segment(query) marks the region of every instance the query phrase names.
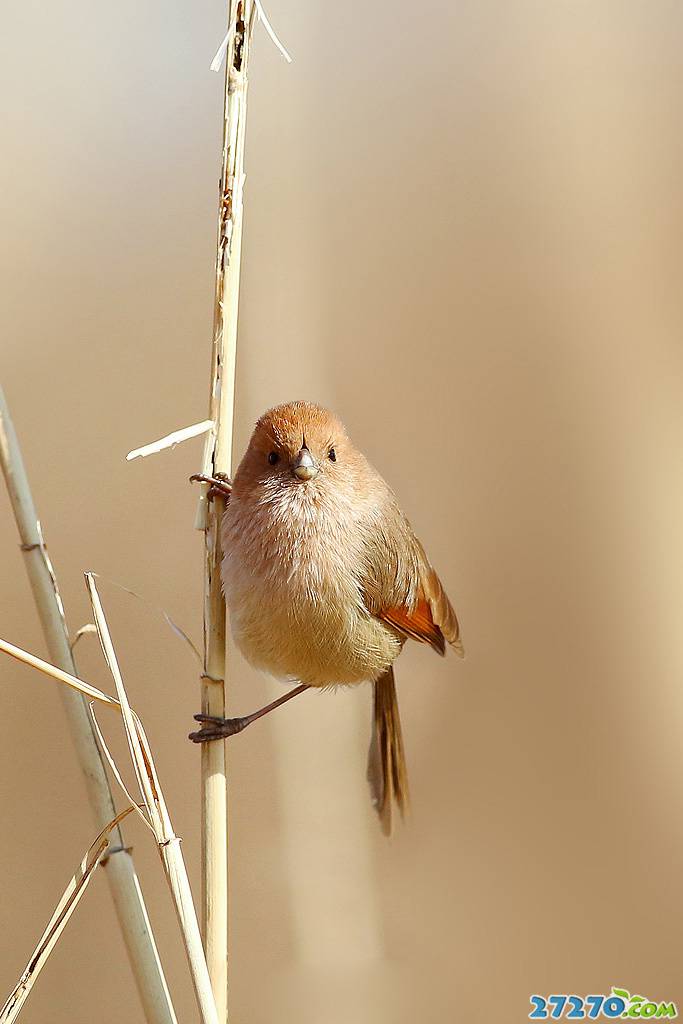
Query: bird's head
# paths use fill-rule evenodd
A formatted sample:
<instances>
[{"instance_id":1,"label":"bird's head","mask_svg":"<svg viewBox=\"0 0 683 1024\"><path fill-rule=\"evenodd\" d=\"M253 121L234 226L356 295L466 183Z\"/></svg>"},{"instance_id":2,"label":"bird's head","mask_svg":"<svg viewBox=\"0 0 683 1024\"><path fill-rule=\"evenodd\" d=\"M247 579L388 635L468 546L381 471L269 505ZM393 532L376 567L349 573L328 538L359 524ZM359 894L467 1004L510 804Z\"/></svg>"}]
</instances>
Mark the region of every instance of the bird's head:
<instances>
[{"instance_id":1,"label":"bird's head","mask_svg":"<svg viewBox=\"0 0 683 1024\"><path fill-rule=\"evenodd\" d=\"M323 493L327 490L343 484L358 456L347 435L344 426L333 413L317 405L301 401L283 404L267 411L258 421L234 481L236 496L256 489L273 495L285 489L289 492L295 487L310 495Z\"/></svg>"}]
</instances>

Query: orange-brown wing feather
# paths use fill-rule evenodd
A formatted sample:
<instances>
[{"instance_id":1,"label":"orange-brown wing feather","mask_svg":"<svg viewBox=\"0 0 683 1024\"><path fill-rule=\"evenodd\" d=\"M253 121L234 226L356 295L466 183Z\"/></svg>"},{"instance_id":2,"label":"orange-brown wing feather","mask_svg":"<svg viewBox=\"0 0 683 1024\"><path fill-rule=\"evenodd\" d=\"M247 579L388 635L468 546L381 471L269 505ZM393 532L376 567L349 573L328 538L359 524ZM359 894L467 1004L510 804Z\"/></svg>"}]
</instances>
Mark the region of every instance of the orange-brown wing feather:
<instances>
[{"instance_id":1,"label":"orange-brown wing feather","mask_svg":"<svg viewBox=\"0 0 683 1024\"><path fill-rule=\"evenodd\" d=\"M414 608L410 609L405 606L391 607L382 610L378 617L400 631L405 635L420 642L429 643L439 654L444 655L446 647L443 633L439 626L434 622L430 606L424 598L419 598Z\"/></svg>"},{"instance_id":2,"label":"orange-brown wing feather","mask_svg":"<svg viewBox=\"0 0 683 1024\"><path fill-rule=\"evenodd\" d=\"M366 540L362 584L366 605L370 612L406 636L431 645L434 650L443 655L447 641L461 658L464 654L456 614L435 571L431 565L422 546L415 536L410 525L387 487L381 514L373 523Z\"/></svg>"},{"instance_id":3,"label":"orange-brown wing feather","mask_svg":"<svg viewBox=\"0 0 683 1024\"><path fill-rule=\"evenodd\" d=\"M464 657L464 650L460 635L459 623L455 612L437 574L425 558L425 571L421 575L422 589L430 609L433 622L437 625L446 640L454 649L460 657Z\"/></svg>"}]
</instances>

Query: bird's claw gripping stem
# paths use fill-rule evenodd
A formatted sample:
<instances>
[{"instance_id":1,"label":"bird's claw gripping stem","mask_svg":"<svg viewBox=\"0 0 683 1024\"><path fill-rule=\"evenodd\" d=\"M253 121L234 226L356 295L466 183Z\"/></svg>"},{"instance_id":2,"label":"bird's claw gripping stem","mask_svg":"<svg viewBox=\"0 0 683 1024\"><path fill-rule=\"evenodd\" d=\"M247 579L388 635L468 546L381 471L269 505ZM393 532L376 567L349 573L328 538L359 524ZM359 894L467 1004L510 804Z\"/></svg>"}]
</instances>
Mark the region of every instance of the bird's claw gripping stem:
<instances>
[{"instance_id":1,"label":"bird's claw gripping stem","mask_svg":"<svg viewBox=\"0 0 683 1024\"><path fill-rule=\"evenodd\" d=\"M202 729L189 734L189 739L195 743L201 743L226 738L242 731L250 723L250 717L228 719L220 717L201 714L195 714L195 720L202 723Z\"/></svg>"},{"instance_id":2,"label":"bird's claw gripping stem","mask_svg":"<svg viewBox=\"0 0 683 1024\"><path fill-rule=\"evenodd\" d=\"M190 482L199 482L209 484L208 498L212 499L218 495L222 496L229 501L232 489L232 484L228 476L222 473L217 473L213 476L198 473L190 476Z\"/></svg>"},{"instance_id":3,"label":"bird's claw gripping stem","mask_svg":"<svg viewBox=\"0 0 683 1024\"><path fill-rule=\"evenodd\" d=\"M281 697L249 715L243 717L227 719L220 717L203 714L197 714L193 717L203 725L202 729L189 735L189 739L196 743L200 743L229 737L241 731L253 722L264 716L309 688L306 684L300 684Z\"/></svg>"}]
</instances>

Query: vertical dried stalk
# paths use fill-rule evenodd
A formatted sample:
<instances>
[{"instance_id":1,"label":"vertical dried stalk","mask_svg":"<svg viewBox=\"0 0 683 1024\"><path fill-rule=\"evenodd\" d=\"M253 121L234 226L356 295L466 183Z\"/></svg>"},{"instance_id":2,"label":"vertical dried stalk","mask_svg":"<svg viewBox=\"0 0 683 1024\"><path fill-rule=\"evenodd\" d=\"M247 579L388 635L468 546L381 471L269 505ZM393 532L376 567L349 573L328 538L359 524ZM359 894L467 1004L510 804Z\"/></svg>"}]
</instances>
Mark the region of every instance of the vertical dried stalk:
<instances>
[{"instance_id":1,"label":"vertical dried stalk","mask_svg":"<svg viewBox=\"0 0 683 1024\"><path fill-rule=\"evenodd\" d=\"M229 0L228 19L230 38L226 59L222 168L220 185L210 401L210 417L215 425L206 447L203 472L208 475L231 473L236 348L241 251L244 150L246 123L247 77L252 32L256 11L253 0ZM204 946L220 1021L227 1020L228 891L226 758L224 740L203 745L201 755L202 799L202 882ZM225 608L220 579L221 550L219 525L225 502L219 497L208 503L203 495L205 543L204 639L204 668L201 686L203 714L225 716Z\"/></svg>"},{"instance_id":2,"label":"vertical dried stalk","mask_svg":"<svg viewBox=\"0 0 683 1024\"><path fill-rule=\"evenodd\" d=\"M19 533L27 571L51 660L64 671L73 676L77 675L56 578L45 547L18 442L3 392L0 387L0 459ZM115 907L147 1021L151 1024L177 1024L169 993L131 855L126 848L121 830L118 825L111 838L112 848L105 868ZM86 702L80 694L64 689L62 693L64 706L97 827L102 828L116 817L116 810L99 748L95 737Z\"/></svg>"}]
</instances>

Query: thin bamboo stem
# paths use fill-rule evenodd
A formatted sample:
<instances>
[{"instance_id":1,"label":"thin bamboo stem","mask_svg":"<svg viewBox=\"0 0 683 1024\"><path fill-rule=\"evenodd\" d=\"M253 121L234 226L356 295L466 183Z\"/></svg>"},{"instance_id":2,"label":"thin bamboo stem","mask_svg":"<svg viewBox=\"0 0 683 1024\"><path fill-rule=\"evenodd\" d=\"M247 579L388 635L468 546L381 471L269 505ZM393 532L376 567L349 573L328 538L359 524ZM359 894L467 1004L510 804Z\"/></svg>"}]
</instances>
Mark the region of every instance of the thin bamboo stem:
<instances>
[{"instance_id":1,"label":"thin bamboo stem","mask_svg":"<svg viewBox=\"0 0 683 1024\"><path fill-rule=\"evenodd\" d=\"M0 460L19 533L27 572L51 660L65 673L74 678L77 674L56 577L45 546L17 437L3 392L0 387ZM111 850L105 862L105 870L118 919L146 1018L149 1024L177 1024L170 996L132 858L118 824L111 838ZM65 687L62 691L62 700L96 825L99 830L116 818L116 809L85 697Z\"/></svg>"},{"instance_id":2,"label":"thin bamboo stem","mask_svg":"<svg viewBox=\"0 0 683 1024\"><path fill-rule=\"evenodd\" d=\"M248 65L256 10L253 0L228 0L228 43L225 74L222 166L220 184L209 418L215 424L205 451L203 471L208 476L231 472L241 248ZM201 745L202 815L202 920L205 951L220 1022L227 1021L228 907L227 812L226 757L224 740ZM220 524L225 499L219 496L207 503L205 487L203 497L205 543L204 628L204 662L201 683L201 705L203 714L225 716L226 703L225 608L220 575L221 558Z\"/></svg>"}]
</instances>

